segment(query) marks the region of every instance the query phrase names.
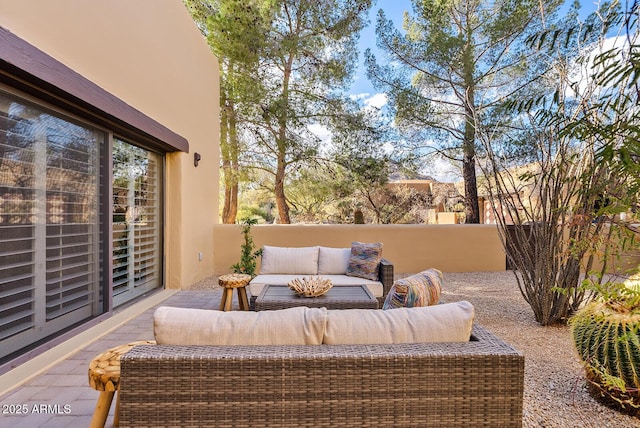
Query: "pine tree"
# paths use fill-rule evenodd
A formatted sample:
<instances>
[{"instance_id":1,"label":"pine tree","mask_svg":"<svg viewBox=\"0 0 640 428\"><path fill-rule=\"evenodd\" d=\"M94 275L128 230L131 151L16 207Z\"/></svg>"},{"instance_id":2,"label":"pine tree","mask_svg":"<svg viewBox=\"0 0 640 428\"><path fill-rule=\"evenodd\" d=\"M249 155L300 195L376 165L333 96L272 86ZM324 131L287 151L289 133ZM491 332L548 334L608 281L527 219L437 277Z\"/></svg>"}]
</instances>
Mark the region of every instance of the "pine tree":
<instances>
[{"instance_id":1,"label":"pine tree","mask_svg":"<svg viewBox=\"0 0 640 428\"><path fill-rule=\"evenodd\" d=\"M537 65L529 56L532 52L522 43L527 35L543 26L545 14L552 12L563 2L556 0L499 0L488 2L480 0L413 0L413 14L405 13L403 34L379 11L376 30L378 45L387 56L387 65L380 65L370 50L365 54L369 77L378 88L386 92L400 129L407 138L415 143L414 151L434 150L439 154L461 163L465 190L466 222L479 223L479 214L476 177L476 159L479 148L476 139L478 128L493 126L501 117L499 109L504 101L526 87L539 75L530 71Z\"/></svg>"}]
</instances>

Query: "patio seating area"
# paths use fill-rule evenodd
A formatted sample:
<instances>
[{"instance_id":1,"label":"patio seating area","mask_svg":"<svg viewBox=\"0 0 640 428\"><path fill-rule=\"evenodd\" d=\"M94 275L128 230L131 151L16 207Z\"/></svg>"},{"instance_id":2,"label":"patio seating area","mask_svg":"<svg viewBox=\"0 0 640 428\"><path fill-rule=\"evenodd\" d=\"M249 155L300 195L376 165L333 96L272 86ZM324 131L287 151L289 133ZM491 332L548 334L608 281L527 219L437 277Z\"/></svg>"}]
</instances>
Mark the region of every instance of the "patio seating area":
<instances>
[{"instance_id":1,"label":"patio seating area","mask_svg":"<svg viewBox=\"0 0 640 428\"><path fill-rule=\"evenodd\" d=\"M445 273L441 301L450 302L468 299L476 309L478 323L525 354L525 382L523 427L638 427L638 419L617 413L595 402L586 391L580 363L573 349L566 326L541 327L535 323L530 309L519 293L512 271L487 273ZM42 426L53 427L89 426L100 392L89 386L87 374L89 363L95 356L110 348L133 341L153 339L153 311L158 305L210 309L218 309L222 293L216 278L210 278L184 291L165 290L129 307L118 310L118 314L90 332L85 343L72 343L47 362L45 356L42 368L30 368L29 379L25 382L11 378L11 372L0 377L0 402L3 412L0 418L0 426L13 428ZM114 407L112 405L106 426L112 426ZM234 297L233 310L240 309Z\"/></svg>"}]
</instances>

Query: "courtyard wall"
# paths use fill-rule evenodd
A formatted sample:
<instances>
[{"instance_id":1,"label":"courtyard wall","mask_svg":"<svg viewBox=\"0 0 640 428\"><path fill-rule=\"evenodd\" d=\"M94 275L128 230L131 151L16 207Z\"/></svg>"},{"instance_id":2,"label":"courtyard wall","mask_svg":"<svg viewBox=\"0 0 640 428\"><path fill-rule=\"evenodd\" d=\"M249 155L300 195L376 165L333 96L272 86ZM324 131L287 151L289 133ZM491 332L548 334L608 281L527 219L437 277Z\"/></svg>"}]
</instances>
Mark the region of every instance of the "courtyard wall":
<instances>
[{"instance_id":1,"label":"courtyard wall","mask_svg":"<svg viewBox=\"0 0 640 428\"><path fill-rule=\"evenodd\" d=\"M394 264L395 273L407 273L416 272L433 267L445 272L504 271L506 266L505 254L495 225L468 225L462 224L444 225L303 225L257 225L252 227L252 235L257 248L267 245L293 247L309 246L350 247L352 241L383 243L383 256ZM217 274L229 273L231 264L238 263L242 241L240 226L219 224L214 227L214 269Z\"/></svg>"}]
</instances>

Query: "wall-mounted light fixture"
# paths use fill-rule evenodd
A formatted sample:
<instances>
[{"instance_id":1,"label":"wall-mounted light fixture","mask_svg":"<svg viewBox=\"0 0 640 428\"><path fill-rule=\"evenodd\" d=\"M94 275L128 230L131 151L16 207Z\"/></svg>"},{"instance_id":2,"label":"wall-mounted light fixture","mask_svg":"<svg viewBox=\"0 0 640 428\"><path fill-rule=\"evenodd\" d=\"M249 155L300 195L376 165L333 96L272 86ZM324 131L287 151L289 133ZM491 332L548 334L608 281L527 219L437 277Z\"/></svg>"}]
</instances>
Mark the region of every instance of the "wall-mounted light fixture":
<instances>
[{"instance_id":1,"label":"wall-mounted light fixture","mask_svg":"<svg viewBox=\"0 0 640 428\"><path fill-rule=\"evenodd\" d=\"M194 155L194 166L197 167L201 159L201 155L199 153L195 152Z\"/></svg>"}]
</instances>

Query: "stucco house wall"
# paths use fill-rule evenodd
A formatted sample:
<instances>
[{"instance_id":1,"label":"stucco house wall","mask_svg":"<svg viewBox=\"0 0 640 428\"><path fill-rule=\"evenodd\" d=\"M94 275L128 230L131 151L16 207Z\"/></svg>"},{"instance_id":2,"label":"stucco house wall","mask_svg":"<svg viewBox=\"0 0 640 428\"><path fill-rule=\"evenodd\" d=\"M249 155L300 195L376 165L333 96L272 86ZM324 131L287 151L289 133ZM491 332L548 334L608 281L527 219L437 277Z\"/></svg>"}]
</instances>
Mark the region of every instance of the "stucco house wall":
<instances>
[{"instance_id":1,"label":"stucco house wall","mask_svg":"<svg viewBox=\"0 0 640 428\"><path fill-rule=\"evenodd\" d=\"M41 50L113 95L186 139L189 144L189 153L175 152L166 154L165 232L164 237L166 272L165 287L182 288L213 274L213 256L214 226L218 216L218 165L219 123L218 119L219 79L217 61L181 0L55 0L0 0L0 26ZM194 152L201 154L200 166L194 167Z\"/></svg>"}]
</instances>

